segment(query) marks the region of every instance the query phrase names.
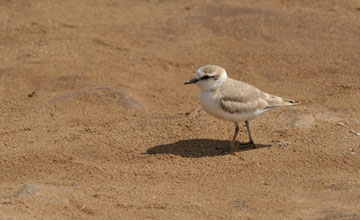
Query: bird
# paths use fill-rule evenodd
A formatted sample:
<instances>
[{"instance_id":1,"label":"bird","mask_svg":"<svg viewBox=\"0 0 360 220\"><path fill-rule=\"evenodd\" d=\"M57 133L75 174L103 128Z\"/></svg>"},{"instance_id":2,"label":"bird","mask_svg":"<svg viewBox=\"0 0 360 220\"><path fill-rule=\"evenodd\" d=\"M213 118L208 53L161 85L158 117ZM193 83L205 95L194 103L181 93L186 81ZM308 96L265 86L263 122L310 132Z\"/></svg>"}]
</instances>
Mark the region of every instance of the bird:
<instances>
[{"instance_id":1,"label":"bird","mask_svg":"<svg viewBox=\"0 0 360 220\"><path fill-rule=\"evenodd\" d=\"M256 118L265 112L278 107L287 106L291 106L299 104L299 102L293 100L272 95L264 92L254 86L244 82L233 79L227 76L227 73L225 69L216 65L205 65L198 69L194 78L184 83L185 85L190 84L195 84L199 86L201 90L200 95L200 105L206 112L218 118L235 123L235 132L232 141L226 148L229 150L233 149L239 130L239 122L245 122L249 138L249 142L244 144L256 148L256 144L255 144L251 134L249 121Z\"/></svg>"}]
</instances>

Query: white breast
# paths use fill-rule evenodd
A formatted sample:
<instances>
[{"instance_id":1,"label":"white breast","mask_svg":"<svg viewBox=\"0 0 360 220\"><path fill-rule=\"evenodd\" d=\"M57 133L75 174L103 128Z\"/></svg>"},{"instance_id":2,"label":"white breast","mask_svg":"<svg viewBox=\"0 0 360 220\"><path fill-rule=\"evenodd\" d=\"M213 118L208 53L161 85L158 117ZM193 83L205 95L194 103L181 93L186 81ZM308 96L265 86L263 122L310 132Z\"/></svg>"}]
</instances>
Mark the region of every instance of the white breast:
<instances>
[{"instance_id":1,"label":"white breast","mask_svg":"<svg viewBox=\"0 0 360 220\"><path fill-rule=\"evenodd\" d=\"M238 113L230 113L225 111L221 108L216 96L214 96L209 92L201 92L200 95L200 103L203 109L210 114L211 114L216 117L222 119L229 121L235 122L239 122L253 119L259 116L263 111L258 111L243 113L242 114Z\"/></svg>"}]
</instances>

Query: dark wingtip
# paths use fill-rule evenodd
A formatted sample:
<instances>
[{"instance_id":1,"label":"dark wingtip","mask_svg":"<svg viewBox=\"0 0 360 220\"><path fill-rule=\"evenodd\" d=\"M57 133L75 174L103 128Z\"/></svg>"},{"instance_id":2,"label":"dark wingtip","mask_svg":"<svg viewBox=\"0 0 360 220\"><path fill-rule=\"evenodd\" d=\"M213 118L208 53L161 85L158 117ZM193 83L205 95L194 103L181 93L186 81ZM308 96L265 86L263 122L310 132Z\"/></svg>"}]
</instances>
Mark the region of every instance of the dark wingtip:
<instances>
[{"instance_id":1,"label":"dark wingtip","mask_svg":"<svg viewBox=\"0 0 360 220\"><path fill-rule=\"evenodd\" d=\"M295 100L285 99L285 101L286 101L292 104L292 105L296 105L300 104L300 102Z\"/></svg>"}]
</instances>

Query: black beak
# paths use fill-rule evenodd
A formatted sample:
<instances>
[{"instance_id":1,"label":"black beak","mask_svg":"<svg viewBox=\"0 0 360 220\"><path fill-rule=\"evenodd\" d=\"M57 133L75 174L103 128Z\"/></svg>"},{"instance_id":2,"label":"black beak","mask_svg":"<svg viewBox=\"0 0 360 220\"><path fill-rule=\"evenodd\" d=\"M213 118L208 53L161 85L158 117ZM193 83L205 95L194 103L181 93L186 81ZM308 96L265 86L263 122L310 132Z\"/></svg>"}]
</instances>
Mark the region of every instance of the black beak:
<instances>
[{"instance_id":1,"label":"black beak","mask_svg":"<svg viewBox=\"0 0 360 220\"><path fill-rule=\"evenodd\" d=\"M198 79L195 78L191 79L191 80L184 83L185 84L190 84L195 83L200 80Z\"/></svg>"}]
</instances>

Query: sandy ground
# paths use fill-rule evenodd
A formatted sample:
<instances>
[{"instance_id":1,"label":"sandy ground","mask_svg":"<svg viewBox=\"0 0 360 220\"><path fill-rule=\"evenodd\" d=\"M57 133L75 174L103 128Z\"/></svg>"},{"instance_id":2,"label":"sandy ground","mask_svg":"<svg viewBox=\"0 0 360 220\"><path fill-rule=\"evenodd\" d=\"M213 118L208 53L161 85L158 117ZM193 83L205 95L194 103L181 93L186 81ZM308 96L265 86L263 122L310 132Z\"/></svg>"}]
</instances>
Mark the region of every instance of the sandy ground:
<instances>
[{"instance_id":1,"label":"sandy ground","mask_svg":"<svg viewBox=\"0 0 360 220\"><path fill-rule=\"evenodd\" d=\"M356 0L293 0L289 1L279 0L174 1L157 0L115 1L0 0L0 219L288 219L351 220L360 219L360 133L360 24L360 2ZM229 76L252 84L268 93L301 101L299 106L274 110L251 122L254 139L259 146L256 150L240 146L240 142L247 141L246 129L243 125L234 152L227 153L216 148L229 144L235 125L212 117L199 108L199 89L195 86L184 86L183 82L192 78L199 67L207 64L216 64L225 67Z\"/></svg>"}]
</instances>

